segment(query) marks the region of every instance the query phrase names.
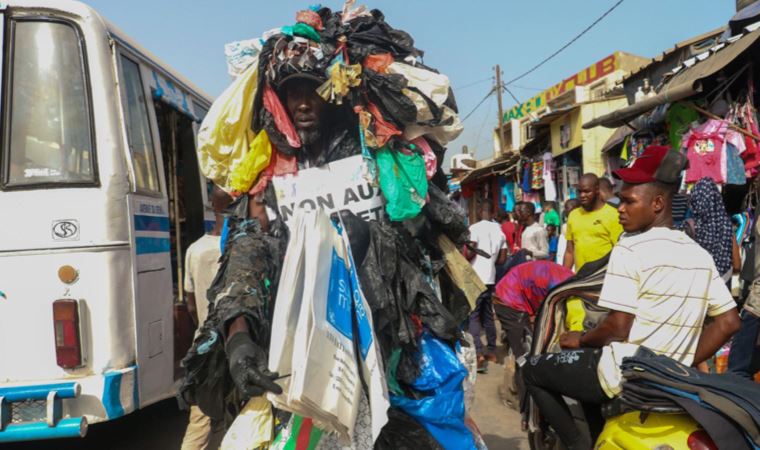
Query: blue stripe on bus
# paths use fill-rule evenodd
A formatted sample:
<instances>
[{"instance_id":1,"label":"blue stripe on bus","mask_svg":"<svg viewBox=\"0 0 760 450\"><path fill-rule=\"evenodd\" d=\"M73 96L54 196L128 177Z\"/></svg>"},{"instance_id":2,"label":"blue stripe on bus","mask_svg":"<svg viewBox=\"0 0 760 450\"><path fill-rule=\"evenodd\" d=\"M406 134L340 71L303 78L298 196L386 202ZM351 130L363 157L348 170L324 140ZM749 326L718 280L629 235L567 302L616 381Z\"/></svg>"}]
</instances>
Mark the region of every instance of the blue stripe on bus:
<instances>
[{"instance_id":1,"label":"blue stripe on bus","mask_svg":"<svg viewBox=\"0 0 760 450\"><path fill-rule=\"evenodd\" d=\"M158 216L136 215L134 216L135 224L135 231L157 231L170 232L170 225L169 218L165 216Z\"/></svg>"},{"instance_id":2,"label":"blue stripe on bus","mask_svg":"<svg viewBox=\"0 0 760 450\"><path fill-rule=\"evenodd\" d=\"M138 237L136 239L136 255L147 254L170 252L170 238L139 237Z\"/></svg>"},{"instance_id":3,"label":"blue stripe on bus","mask_svg":"<svg viewBox=\"0 0 760 450\"><path fill-rule=\"evenodd\" d=\"M104 374L104 390L102 400L108 419L113 419L123 416L125 412L121 402L120 394L122 377L122 372L112 372Z\"/></svg>"}]
</instances>

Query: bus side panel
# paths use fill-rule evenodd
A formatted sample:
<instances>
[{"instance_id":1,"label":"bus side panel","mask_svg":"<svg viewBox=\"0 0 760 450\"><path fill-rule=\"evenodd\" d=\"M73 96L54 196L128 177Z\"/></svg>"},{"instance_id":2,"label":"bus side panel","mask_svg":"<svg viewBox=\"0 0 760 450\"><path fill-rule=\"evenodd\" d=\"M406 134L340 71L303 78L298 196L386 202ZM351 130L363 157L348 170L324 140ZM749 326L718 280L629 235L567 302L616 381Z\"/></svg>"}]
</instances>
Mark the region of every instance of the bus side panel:
<instances>
[{"instance_id":1,"label":"bus side panel","mask_svg":"<svg viewBox=\"0 0 760 450\"><path fill-rule=\"evenodd\" d=\"M0 383L20 383L77 377L103 373L108 370L129 367L135 362L130 259L128 243L100 248L48 252L40 251L29 254L5 253L0 255L0 287L5 297L0 296L0 353L2 360L0 367ZM56 360L52 302L63 297L80 300L80 324L83 352L86 364L79 369L65 370L57 366ZM70 265L78 271L79 277L72 285L66 285L58 279L58 269L64 265Z\"/></svg>"},{"instance_id":2,"label":"bus side panel","mask_svg":"<svg viewBox=\"0 0 760 450\"><path fill-rule=\"evenodd\" d=\"M136 280L135 315L137 325L136 338L138 377L140 389L140 401L141 407L173 395L173 303L172 282L170 253L171 245L169 232L170 228L165 199L131 195L130 200Z\"/></svg>"}]
</instances>

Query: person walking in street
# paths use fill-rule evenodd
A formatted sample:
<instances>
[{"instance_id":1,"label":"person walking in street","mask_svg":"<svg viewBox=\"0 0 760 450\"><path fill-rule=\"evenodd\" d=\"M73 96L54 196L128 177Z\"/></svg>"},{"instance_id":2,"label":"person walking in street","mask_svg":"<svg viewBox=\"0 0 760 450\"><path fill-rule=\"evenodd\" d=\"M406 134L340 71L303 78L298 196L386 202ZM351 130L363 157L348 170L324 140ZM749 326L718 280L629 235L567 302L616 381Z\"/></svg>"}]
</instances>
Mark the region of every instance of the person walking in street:
<instances>
[{"instance_id":1,"label":"person walking in street","mask_svg":"<svg viewBox=\"0 0 760 450\"><path fill-rule=\"evenodd\" d=\"M514 221L512 213L502 211L501 217L499 222L507 243L508 253L513 254L520 248L521 240L519 225Z\"/></svg>"},{"instance_id":2,"label":"person walking in street","mask_svg":"<svg viewBox=\"0 0 760 450\"><path fill-rule=\"evenodd\" d=\"M599 179L596 175L588 173L581 177L579 188L579 195L582 208L576 209L569 215L566 232L567 248L565 253L563 265L570 270L575 266L576 271L580 270L585 263L599 259L608 254L616 243L623 230L618 218L618 212L606 203L600 193Z\"/></svg>"},{"instance_id":3,"label":"person walking in street","mask_svg":"<svg viewBox=\"0 0 760 450\"><path fill-rule=\"evenodd\" d=\"M471 240L477 249L485 251L491 257L487 257L477 254L471 259L471 265L487 288L477 299L475 308L471 313L469 321L469 332L474 338L478 361L478 369L482 371L486 370L486 361L496 361L495 353L497 335L495 326L492 299L496 274L496 266L505 263L507 256L507 249L506 240L499 224L492 220L492 204L486 200L480 207L478 222L469 227ZM487 345L485 353L481 340L481 329L485 329Z\"/></svg>"},{"instance_id":4,"label":"person walking in street","mask_svg":"<svg viewBox=\"0 0 760 450\"><path fill-rule=\"evenodd\" d=\"M201 327L208 315L209 303L206 293L217 273L219 266L221 234L224 223L223 211L228 207L233 199L224 191L220 187L214 186L211 193L211 201L215 216L215 223L213 229L188 247L185 257L185 270L184 289L186 296L188 311L197 329ZM191 405L189 421L182 443L181 450L207 450L218 447L219 442L211 442L220 440L221 436L213 432L214 425L209 417L204 414L197 405Z\"/></svg>"},{"instance_id":5,"label":"person walking in street","mask_svg":"<svg viewBox=\"0 0 760 450\"><path fill-rule=\"evenodd\" d=\"M515 358L519 358L525 353L522 340L523 330L531 324L531 318L537 314L539 308L549 291L572 276L573 272L558 264L548 261L530 261L512 268L496 285L495 294L494 310L505 334L507 343Z\"/></svg>"},{"instance_id":6,"label":"person walking in street","mask_svg":"<svg viewBox=\"0 0 760 450\"><path fill-rule=\"evenodd\" d=\"M624 183L621 192L620 220L626 234L612 250L598 305L612 311L597 326L585 332L567 332L560 336L561 353L535 356L522 369L527 389L543 415L568 449L587 449L592 446L579 431L563 397L577 399L584 407L593 440L604 426L597 406L621 393L622 380L621 365L623 358L636 355L640 347L671 358L685 365L695 365L711 357L739 328L739 318L734 300L723 282L711 256L683 232L672 229L671 200L679 182L678 176L685 163L677 157L665 159L670 147L649 146L631 167L614 172ZM705 325L706 316L714 319ZM661 163L669 165L659 171Z\"/></svg>"},{"instance_id":7,"label":"person walking in street","mask_svg":"<svg viewBox=\"0 0 760 450\"><path fill-rule=\"evenodd\" d=\"M535 213L535 204L528 202L519 202L516 207L518 221L523 227L522 238L521 236L522 249L528 257L537 260L549 258L549 249L548 236L545 228L538 224Z\"/></svg>"}]
</instances>

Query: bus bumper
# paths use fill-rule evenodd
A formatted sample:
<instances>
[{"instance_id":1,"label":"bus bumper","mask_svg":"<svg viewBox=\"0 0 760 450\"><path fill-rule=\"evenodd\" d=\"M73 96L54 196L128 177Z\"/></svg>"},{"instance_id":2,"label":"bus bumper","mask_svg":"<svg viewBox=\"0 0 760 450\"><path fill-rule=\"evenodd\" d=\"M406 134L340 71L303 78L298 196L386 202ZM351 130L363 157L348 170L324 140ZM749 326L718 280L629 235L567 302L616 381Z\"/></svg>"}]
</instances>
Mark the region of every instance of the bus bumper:
<instances>
[{"instance_id":1,"label":"bus bumper","mask_svg":"<svg viewBox=\"0 0 760 450\"><path fill-rule=\"evenodd\" d=\"M0 442L6 442L84 436L87 430L87 420L83 417L62 419L62 408L62 399L75 399L81 395L81 385L76 382L61 383L6 387L0 388ZM39 410L43 404L45 409L45 421L27 421L23 419L23 411L18 414L22 417L14 418L14 410L34 402Z\"/></svg>"},{"instance_id":2,"label":"bus bumper","mask_svg":"<svg viewBox=\"0 0 760 450\"><path fill-rule=\"evenodd\" d=\"M118 418L139 408L136 365L125 369L108 371L104 374L80 378L75 381L28 385L0 386L0 443L78 437L84 437L88 429L88 424Z\"/></svg>"}]
</instances>

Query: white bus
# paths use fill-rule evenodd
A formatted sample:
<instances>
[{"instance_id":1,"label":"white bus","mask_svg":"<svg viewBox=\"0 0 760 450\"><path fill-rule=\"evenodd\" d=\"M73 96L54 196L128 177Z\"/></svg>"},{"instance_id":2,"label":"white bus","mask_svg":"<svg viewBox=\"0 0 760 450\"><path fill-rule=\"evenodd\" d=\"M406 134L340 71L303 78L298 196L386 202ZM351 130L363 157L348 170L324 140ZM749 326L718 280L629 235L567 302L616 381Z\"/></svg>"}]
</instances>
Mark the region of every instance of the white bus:
<instances>
[{"instance_id":1,"label":"white bus","mask_svg":"<svg viewBox=\"0 0 760 450\"><path fill-rule=\"evenodd\" d=\"M213 223L206 181L199 172L195 147L196 130L212 99L137 44L85 4L67 0L17 0L0 5L0 102L0 211L3 225L0 229L0 442L84 436L88 424L113 419L174 395L180 374L177 363L183 351L175 351L174 303L181 298L183 251Z\"/></svg>"}]
</instances>

